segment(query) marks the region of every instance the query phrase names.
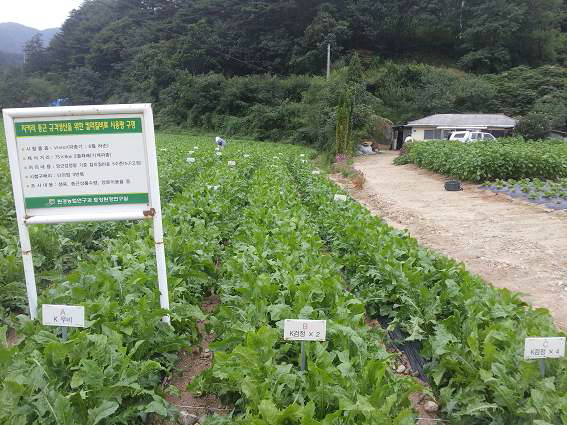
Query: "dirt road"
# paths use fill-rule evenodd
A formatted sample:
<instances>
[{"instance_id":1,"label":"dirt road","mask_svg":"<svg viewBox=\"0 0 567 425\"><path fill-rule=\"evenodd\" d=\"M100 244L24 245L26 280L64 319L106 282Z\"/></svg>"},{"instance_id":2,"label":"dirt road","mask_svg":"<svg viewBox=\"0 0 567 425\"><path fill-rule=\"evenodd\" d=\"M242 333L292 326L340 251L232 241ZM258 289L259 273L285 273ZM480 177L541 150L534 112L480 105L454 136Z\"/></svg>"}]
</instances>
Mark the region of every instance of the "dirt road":
<instances>
[{"instance_id":1,"label":"dirt road","mask_svg":"<svg viewBox=\"0 0 567 425\"><path fill-rule=\"evenodd\" d=\"M398 152L385 151L376 156L359 158L354 166L365 173L367 181L364 190L349 189L353 197L368 206L370 210L394 227L407 229L420 243L457 260L464 262L468 270L480 276L497 287L503 287L526 294L522 298L534 306L548 308L558 325L567 331L567 212L552 212L541 207L514 200L479 189L474 185L465 185L462 192L446 192L443 186L445 178L412 165L394 166L392 162Z\"/></svg>"}]
</instances>

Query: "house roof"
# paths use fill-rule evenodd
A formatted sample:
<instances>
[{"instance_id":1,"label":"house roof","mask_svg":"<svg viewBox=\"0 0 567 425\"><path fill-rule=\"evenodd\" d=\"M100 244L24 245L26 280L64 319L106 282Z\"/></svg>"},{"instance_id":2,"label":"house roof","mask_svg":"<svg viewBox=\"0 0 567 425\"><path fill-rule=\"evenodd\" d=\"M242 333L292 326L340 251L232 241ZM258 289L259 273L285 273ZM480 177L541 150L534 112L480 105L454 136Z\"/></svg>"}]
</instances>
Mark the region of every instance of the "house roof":
<instances>
[{"instance_id":1,"label":"house roof","mask_svg":"<svg viewBox=\"0 0 567 425\"><path fill-rule=\"evenodd\" d=\"M516 120L505 115L501 114L436 114L414 121L408 122L407 126L412 127L418 127L422 126L458 128L463 127L492 127L513 128L517 124Z\"/></svg>"}]
</instances>

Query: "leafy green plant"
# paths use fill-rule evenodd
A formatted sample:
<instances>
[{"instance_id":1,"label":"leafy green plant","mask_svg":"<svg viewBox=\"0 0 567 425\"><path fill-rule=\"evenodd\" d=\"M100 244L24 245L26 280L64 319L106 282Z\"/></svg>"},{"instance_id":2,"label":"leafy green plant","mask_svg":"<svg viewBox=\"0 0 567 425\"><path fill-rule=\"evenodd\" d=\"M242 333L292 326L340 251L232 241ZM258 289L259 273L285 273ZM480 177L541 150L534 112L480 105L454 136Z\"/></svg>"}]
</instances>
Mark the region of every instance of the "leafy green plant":
<instances>
[{"instance_id":1,"label":"leafy green plant","mask_svg":"<svg viewBox=\"0 0 567 425\"><path fill-rule=\"evenodd\" d=\"M427 141L412 143L407 149L406 153L396 159L396 164L411 163L444 175L474 182L482 182L496 180L535 178L551 180L567 177L567 145L551 141L534 142L516 138L509 138L489 142L459 143L451 141Z\"/></svg>"}]
</instances>

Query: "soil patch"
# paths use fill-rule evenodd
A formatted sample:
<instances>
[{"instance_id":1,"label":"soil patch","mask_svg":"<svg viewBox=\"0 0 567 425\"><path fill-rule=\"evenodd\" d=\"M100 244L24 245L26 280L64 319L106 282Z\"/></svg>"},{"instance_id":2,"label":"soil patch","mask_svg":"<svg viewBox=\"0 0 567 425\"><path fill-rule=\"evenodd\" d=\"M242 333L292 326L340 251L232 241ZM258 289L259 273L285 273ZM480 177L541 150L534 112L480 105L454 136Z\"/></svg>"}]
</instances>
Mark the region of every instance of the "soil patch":
<instances>
[{"instance_id":1,"label":"soil patch","mask_svg":"<svg viewBox=\"0 0 567 425\"><path fill-rule=\"evenodd\" d=\"M17 336L15 330L12 328L8 328L6 335L6 343L9 348L17 343Z\"/></svg>"},{"instance_id":2,"label":"soil patch","mask_svg":"<svg viewBox=\"0 0 567 425\"><path fill-rule=\"evenodd\" d=\"M196 396L187 391L187 386L193 379L212 365L213 353L209 350L208 346L215 338L214 334L205 332L205 322L199 321L197 325L198 330L202 338L200 343L189 352L184 351L180 354L180 358L172 375L169 379L164 382L164 387L173 386L179 390L179 395L168 395L165 397L168 402L177 407L180 411L184 411L193 416L199 417L216 413L222 414L231 412L232 407L223 406L220 400L214 395ZM211 295L203 300L201 307L205 312L211 313L221 301L217 295ZM166 421L157 419L152 423L155 425L175 425L177 422Z\"/></svg>"},{"instance_id":3,"label":"soil patch","mask_svg":"<svg viewBox=\"0 0 567 425\"><path fill-rule=\"evenodd\" d=\"M469 271L478 275L495 286L521 292L524 300L536 307L543 307L549 309L558 327L567 330L567 255L567 215L565 211L556 211L481 189L474 185L463 184L463 191L451 192L444 191L444 177L412 165L396 166L391 163L398 152L384 151L377 155L358 158L354 165L356 169L362 171L366 178L366 186L361 190L354 189L351 183L336 174L331 178L349 191L352 197L368 207L371 212L379 216L392 227L406 230L423 245L464 263Z\"/></svg>"}]
</instances>

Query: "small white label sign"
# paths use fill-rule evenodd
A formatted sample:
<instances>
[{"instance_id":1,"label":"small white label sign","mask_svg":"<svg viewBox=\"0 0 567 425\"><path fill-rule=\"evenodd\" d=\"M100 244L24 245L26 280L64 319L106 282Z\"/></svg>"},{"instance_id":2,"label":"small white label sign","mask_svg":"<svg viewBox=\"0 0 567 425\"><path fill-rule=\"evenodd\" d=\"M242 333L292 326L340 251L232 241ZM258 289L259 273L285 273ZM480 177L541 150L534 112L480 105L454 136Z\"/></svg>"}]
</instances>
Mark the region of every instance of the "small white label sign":
<instances>
[{"instance_id":1,"label":"small white label sign","mask_svg":"<svg viewBox=\"0 0 567 425\"><path fill-rule=\"evenodd\" d=\"M541 337L539 338L525 338L524 360L532 359L555 358L560 358L565 356L565 349L566 337Z\"/></svg>"},{"instance_id":2,"label":"small white label sign","mask_svg":"<svg viewBox=\"0 0 567 425\"><path fill-rule=\"evenodd\" d=\"M85 327L85 321L84 317L85 315L83 306L54 305L42 304L42 321L43 325L51 326L74 327Z\"/></svg>"},{"instance_id":3,"label":"small white label sign","mask_svg":"<svg viewBox=\"0 0 567 425\"><path fill-rule=\"evenodd\" d=\"M314 320L292 319L285 319L284 324L284 340L311 341L324 341L326 337L326 320Z\"/></svg>"}]
</instances>

